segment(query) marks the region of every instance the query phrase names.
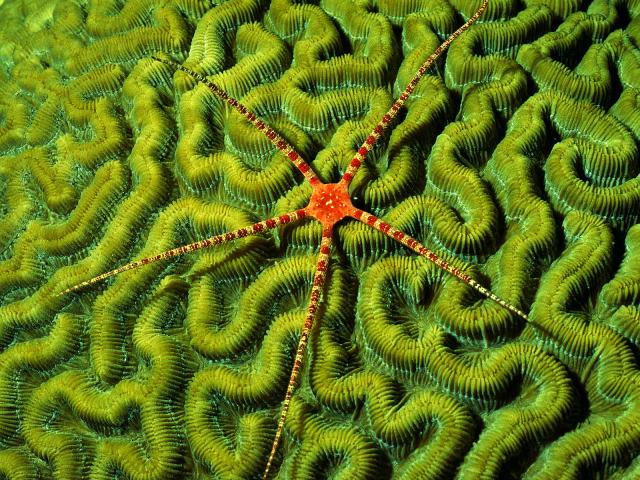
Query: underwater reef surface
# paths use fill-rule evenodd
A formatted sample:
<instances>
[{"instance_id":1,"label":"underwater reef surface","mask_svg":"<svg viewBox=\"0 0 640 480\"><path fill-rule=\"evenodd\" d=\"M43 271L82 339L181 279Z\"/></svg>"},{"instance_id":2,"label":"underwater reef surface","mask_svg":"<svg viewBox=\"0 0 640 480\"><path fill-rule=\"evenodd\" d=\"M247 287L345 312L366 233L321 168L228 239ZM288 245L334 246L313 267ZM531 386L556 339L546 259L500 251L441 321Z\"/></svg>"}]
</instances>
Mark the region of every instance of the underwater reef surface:
<instances>
[{"instance_id":1,"label":"underwater reef surface","mask_svg":"<svg viewBox=\"0 0 640 480\"><path fill-rule=\"evenodd\" d=\"M290 161L244 119L192 78L150 58L152 54L167 56L205 75L258 114L302 153L323 181L337 181L359 146L429 54L479 7L480 0L397 0L59 1L0 0L0 479L251 479L263 475L305 314L320 238L320 225L310 218L272 231L127 272L65 296L56 293L133 260L306 206L311 190ZM441 479L516 478L539 479L640 478L640 0L490 0L488 10L449 50L423 80L352 182L353 203L404 230L530 316L528 323L380 233L352 220L338 225L317 327L313 332L302 381L293 398L275 468L280 479Z\"/></svg>"}]
</instances>

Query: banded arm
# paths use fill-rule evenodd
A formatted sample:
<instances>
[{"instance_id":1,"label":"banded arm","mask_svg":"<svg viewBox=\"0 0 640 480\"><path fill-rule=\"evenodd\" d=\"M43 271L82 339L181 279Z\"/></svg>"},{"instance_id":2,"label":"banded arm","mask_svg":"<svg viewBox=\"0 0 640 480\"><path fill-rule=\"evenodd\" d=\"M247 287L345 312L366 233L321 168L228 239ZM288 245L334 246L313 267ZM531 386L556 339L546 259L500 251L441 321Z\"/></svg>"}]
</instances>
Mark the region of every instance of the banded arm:
<instances>
[{"instance_id":1,"label":"banded arm","mask_svg":"<svg viewBox=\"0 0 640 480\"><path fill-rule=\"evenodd\" d=\"M256 223L252 225L218 235L173 249L129 263L118 268L104 273L93 278L75 285L57 294L57 296L61 296L84 287L89 286L107 278L146 265L165 259L170 258L234 240L235 239L257 234L263 231L304 218L307 214L306 209L300 209L295 211Z\"/></svg>"},{"instance_id":2,"label":"banded arm","mask_svg":"<svg viewBox=\"0 0 640 480\"><path fill-rule=\"evenodd\" d=\"M450 35L428 58L419 69L398 99L393 103L391 107L374 128L365 141L356 153L342 177L341 182L349 185L367 155L372 149L382 134L388 127L391 121L396 115L414 89L417 84L437 58L441 55L456 38L466 30L480 17L487 7L489 0L484 0L479 9L469 18L467 22Z\"/></svg>"},{"instance_id":3,"label":"banded arm","mask_svg":"<svg viewBox=\"0 0 640 480\"><path fill-rule=\"evenodd\" d=\"M270 469L280 442L291 399L297 383L301 367L302 367L310 333L315 320L320 299L324 287L329 260L332 237L332 233L331 229L325 229L323 233L311 294L306 317L298 345L297 350L286 393L280 415L275 436L263 476L263 480L267 480Z\"/></svg>"},{"instance_id":4,"label":"banded arm","mask_svg":"<svg viewBox=\"0 0 640 480\"><path fill-rule=\"evenodd\" d=\"M165 64L182 71L204 84L216 95L225 101L246 118L257 130L261 132L282 152L286 155L304 176L308 182L312 185L319 183L319 179L313 171L310 166L292 146L274 130L239 101L229 95L219 87L202 75L176 62L151 55L152 59Z\"/></svg>"},{"instance_id":5,"label":"banded arm","mask_svg":"<svg viewBox=\"0 0 640 480\"><path fill-rule=\"evenodd\" d=\"M420 255L425 257L442 269L461 280L486 297L490 299L529 322L529 318L526 313L502 299L473 279L468 275L450 264L433 252L408 235L381 220L377 217L357 208L354 218L382 232L390 237L406 246Z\"/></svg>"}]
</instances>

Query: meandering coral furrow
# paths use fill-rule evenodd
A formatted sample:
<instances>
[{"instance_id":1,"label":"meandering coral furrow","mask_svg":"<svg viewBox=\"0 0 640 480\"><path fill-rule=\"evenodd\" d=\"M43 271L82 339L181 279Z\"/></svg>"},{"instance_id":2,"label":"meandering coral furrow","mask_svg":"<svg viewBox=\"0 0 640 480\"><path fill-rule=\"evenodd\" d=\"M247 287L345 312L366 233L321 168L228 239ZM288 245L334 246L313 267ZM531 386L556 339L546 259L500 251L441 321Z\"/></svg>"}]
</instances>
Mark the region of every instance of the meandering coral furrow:
<instances>
[{"instance_id":1,"label":"meandering coral furrow","mask_svg":"<svg viewBox=\"0 0 640 480\"><path fill-rule=\"evenodd\" d=\"M594 468L610 471L625 464L631 457L625 453L636 448L638 436L623 426L635 423L634 410L637 371L629 350L613 330L603 328L601 324L588 322L592 317L593 307L575 312L580 304L594 305L596 293L610 276L613 238L611 228L620 226L619 220L626 221L625 216L608 216L609 223L605 224L591 213L571 211L566 217L564 227L568 248L542 277L531 315L532 323L526 332L545 344L547 349L563 361L583 382L593 413L580 427L549 446L527 471L527 476L545 478L575 478ZM533 172L540 167L534 156L536 142L544 141L543 128L530 128L540 122L535 120L525 129L515 128L518 113L515 117L510 141L508 136L501 144L491 164L492 176L496 171L507 172L499 167L508 159L513 162L513 153L517 152L517 162L508 174L501 174L496 180L500 182L507 214L522 221L536 211L531 204L522 203L522 198L540 198L541 188L533 182L522 182L524 172ZM619 411L616 402L624 400L631 408L622 411L616 421L611 420L609 410ZM552 219L547 216L547 225L546 244L554 236ZM605 321L611 310L604 314L605 308L595 308L595 317ZM603 291L611 294L613 285L607 285ZM608 120L596 111L595 119ZM633 154L628 161L634 166ZM566 458L572 458L568 468ZM529 253L531 261L536 258ZM536 178L530 174L525 178Z\"/></svg>"},{"instance_id":2,"label":"meandering coral furrow","mask_svg":"<svg viewBox=\"0 0 640 480\"><path fill-rule=\"evenodd\" d=\"M536 347L514 344L492 351L492 356L477 354L462 356L453 353L446 343L447 333L434 325L421 327L417 318L415 328L407 327L408 319L393 321L385 299L379 298L380 290L403 290L401 285L388 286L374 266L363 281L363 290L372 292L360 297L358 328L362 330L363 361L371 355L380 356L381 362L364 361L364 366L345 373L345 354L339 340L330 328L320 333L313 379L317 397L334 409L351 411L356 403L365 401L369 427L386 443L402 445L415 440L424 427L423 422L436 422L437 434L426 447L398 470L400 477L438 478L450 474L456 467L460 448L468 448L474 438L470 408L476 408L488 401L496 407L495 401L516 383L522 382L522 390L540 390L533 404L498 410L488 422L492 427L481 435L469 458L462 465L461 475L476 478L480 472L487 472L489 476L498 475L510 455L520 453L525 443L534 443L548 436L562 424L562 419L572 406L574 394L567 374L561 364ZM378 270L407 272L402 281L412 285L411 299L425 297L422 274L434 279L435 267L423 268L417 276L408 268L392 268L383 261ZM418 389L425 376L455 398ZM405 383L405 388L399 388L387 375ZM428 310L418 315L429 317ZM381 367L386 375L377 373Z\"/></svg>"},{"instance_id":3,"label":"meandering coral furrow","mask_svg":"<svg viewBox=\"0 0 640 480\"><path fill-rule=\"evenodd\" d=\"M137 377L123 380L112 388L108 388L94 376L80 370L69 370L44 383L32 396L26 408L24 421L26 442L38 455L52 460L53 476L63 478L85 477L106 478L118 472L132 478L167 478L184 472L184 446L184 435L179 422L179 397L175 394L183 387L190 370L188 354L184 351L184 342L172 336L180 333L166 325L168 315L179 299L168 279L159 286L158 291L165 291L165 295L156 295L142 311L131 336L132 348L139 360ZM103 432L100 439L91 432L96 430ZM71 432L65 429L71 425Z\"/></svg>"},{"instance_id":4,"label":"meandering coral furrow","mask_svg":"<svg viewBox=\"0 0 640 480\"><path fill-rule=\"evenodd\" d=\"M41 376L43 371L60 373L66 362L81 349L81 341L83 333L82 319L77 315L66 313L60 313L56 319L47 337L33 339L15 344L1 353L2 367L0 374L0 397L3 407L0 411L0 429L3 447L22 445L18 433L21 429L21 421L24 415L23 411L17 415L13 405L22 403L21 399L27 397L30 389L20 376L26 376L27 371L30 375Z\"/></svg>"},{"instance_id":5,"label":"meandering coral furrow","mask_svg":"<svg viewBox=\"0 0 640 480\"><path fill-rule=\"evenodd\" d=\"M237 309L230 320L212 332L202 328L202 316L207 310L193 310L188 313L187 322L197 348L202 354L211 359L248 359L239 365L235 360L229 365L215 364L200 371L187 393L186 406L187 412L186 423L196 458L213 471L226 478L242 477L260 473L263 467L262 460L268 452L273 431L264 412L254 411L258 407L264 407L266 402L284 392L280 387L289 375L296 332L301 329L307 295L296 295L296 290L309 291L303 280L313 274L314 256L293 257L263 270L252 285L241 294ZM333 303L327 302L322 310L324 319L341 318L346 307L340 295L331 295L347 288L346 273L336 268L331 276L326 297L337 298ZM268 329L256 356L247 356L247 344L264 335L267 325ZM201 298L211 289L210 280L203 278L196 287L194 294ZM225 415L218 415L213 428L209 428L211 409ZM229 416L235 419L233 433L224 428ZM202 306L215 306L214 299L209 297ZM218 338L216 343L204 342ZM211 443L219 447L212 449Z\"/></svg>"},{"instance_id":6,"label":"meandering coral furrow","mask_svg":"<svg viewBox=\"0 0 640 480\"><path fill-rule=\"evenodd\" d=\"M596 307L599 319L609 325L637 347L640 343L640 309L637 304L640 297L640 264L634 260L640 253L640 227L636 225L628 230L625 240L626 247L623 260L619 269L611 280L605 284L600 292Z\"/></svg>"},{"instance_id":7,"label":"meandering coral furrow","mask_svg":"<svg viewBox=\"0 0 640 480\"><path fill-rule=\"evenodd\" d=\"M291 161L239 114L191 77L149 57L170 58L203 75L244 104L295 148L325 183L339 180L361 145L431 52L478 9L480 0L320 0L168 0L48 1L6 0L0 3L0 479L82 479L255 478L264 472L305 317L322 226L310 218L138 268L63 296L55 295L83 281L149 255L305 207L312 192ZM520 319L370 226L347 220L335 226L326 286L271 472L279 479L356 478L528 478L535 479L636 478L640 468L640 260L640 3L636 0L489 0L488 9L427 72L354 176L350 189L353 204L403 231L528 315Z\"/></svg>"},{"instance_id":8,"label":"meandering coral furrow","mask_svg":"<svg viewBox=\"0 0 640 480\"><path fill-rule=\"evenodd\" d=\"M638 384L640 377L634 355L623 338L608 326L586 320L584 313L572 311L578 299L598 289L606 270L611 246L611 235L608 228L592 216L573 213L565 219L565 229L569 238L568 253L556 261L542 279L537 305L549 304L553 308L543 309L536 307L531 316L547 333L547 348L578 374L585 389L590 403L589 415L577 429L567 434L546 449L538 461L529 468L528 476L539 478L574 478L593 468L611 471L628 463L632 457L629 452L640 446L640 432L634 426L638 421ZM585 264L585 252L590 256Z\"/></svg>"},{"instance_id":9,"label":"meandering coral furrow","mask_svg":"<svg viewBox=\"0 0 640 480\"><path fill-rule=\"evenodd\" d=\"M547 34L521 49L518 54L518 61L532 76L540 90L551 90L560 89L577 99L587 99L598 105L612 104L619 87L615 83L617 74L624 81L631 71L623 66L616 72L616 64L619 64L620 49L616 47L621 31L617 29L628 27L626 15L637 13L637 2L619 2L594 2L586 12L576 12L569 16L558 28L555 32Z\"/></svg>"}]
</instances>

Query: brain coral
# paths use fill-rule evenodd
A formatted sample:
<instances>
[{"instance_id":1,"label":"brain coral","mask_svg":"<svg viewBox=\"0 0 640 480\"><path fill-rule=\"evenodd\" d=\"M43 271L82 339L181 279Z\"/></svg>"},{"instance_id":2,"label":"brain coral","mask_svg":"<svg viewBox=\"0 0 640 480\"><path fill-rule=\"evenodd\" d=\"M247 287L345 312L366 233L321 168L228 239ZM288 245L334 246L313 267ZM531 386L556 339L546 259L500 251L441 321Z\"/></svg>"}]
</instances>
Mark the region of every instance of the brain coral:
<instances>
[{"instance_id":1,"label":"brain coral","mask_svg":"<svg viewBox=\"0 0 640 480\"><path fill-rule=\"evenodd\" d=\"M150 58L165 54L206 76L258 114L301 152L324 182L336 182L365 138L429 54L479 7L480 0L98 0L0 0L0 479L259 479L267 461L305 313L321 236L320 224L310 219L130 271L62 297L57 292L133 260L306 206L312 190L292 164L239 114L190 77ZM429 71L351 183L353 204L404 230L530 316L528 323L374 229L352 220L338 224L317 326L313 331L300 386L293 397L273 475L280 479L640 478L640 0L490 0L488 9Z\"/></svg>"}]
</instances>

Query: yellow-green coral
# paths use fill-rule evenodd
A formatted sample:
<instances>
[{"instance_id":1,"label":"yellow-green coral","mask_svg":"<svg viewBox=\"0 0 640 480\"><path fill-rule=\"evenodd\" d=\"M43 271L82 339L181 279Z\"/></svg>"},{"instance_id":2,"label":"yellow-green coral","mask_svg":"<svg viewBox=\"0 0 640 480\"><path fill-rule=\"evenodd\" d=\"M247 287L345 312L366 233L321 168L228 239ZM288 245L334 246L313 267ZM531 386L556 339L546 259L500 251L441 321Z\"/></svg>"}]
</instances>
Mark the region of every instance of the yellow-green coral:
<instances>
[{"instance_id":1,"label":"yellow-green coral","mask_svg":"<svg viewBox=\"0 0 640 480\"><path fill-rule=\"evenodd\" d=\"M238 114L189 77L149 58L162 52L211 79L258 114L302 153L323 181L336 181L364 139L428 55L479 6L480 0L165 0L161 1L0 0L0 479L81 479L255 478L262 474L269 452L310 290L321 226L308 220L130 272L65 297L55 295L66 288L135 259L303 207L312 193L292 164ZM489 0L489 8L420 82L388 134L369 156L351 184L354 203L404 230L530 316L528 324L368 226L347 221L337 226L336 245L300 388L295 393L277 461L278 478L529 478L533 479L636 478L640 473L640 66L640 0Z\"/></svg>"}]
</instances>

